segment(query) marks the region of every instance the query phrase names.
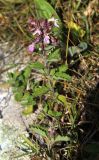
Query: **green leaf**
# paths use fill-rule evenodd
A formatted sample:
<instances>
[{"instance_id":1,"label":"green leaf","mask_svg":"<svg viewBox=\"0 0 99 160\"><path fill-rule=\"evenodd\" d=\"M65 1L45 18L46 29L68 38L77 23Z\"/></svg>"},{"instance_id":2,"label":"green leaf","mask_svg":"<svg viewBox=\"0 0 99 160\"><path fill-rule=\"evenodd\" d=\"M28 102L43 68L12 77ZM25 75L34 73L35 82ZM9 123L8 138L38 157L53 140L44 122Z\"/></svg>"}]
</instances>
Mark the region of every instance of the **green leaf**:
<instances>
[{"instance_id":1,"label":"green leaf","mask_svg":"<svg viewBox=\"0 0 99 160\"><path fill-rule=\"evenodd\" d=\"M76 46L71 46L70 48L69 46L68 52L70 57L72 57L78 53L80 53L80 49Z\"/></svg>"},{"instance_id":2,"label":"green leaf","mask_svg":"<svg viewBox=\"0 0 99 160\"><path fill-rule=\"evenodd\" d=\"M48 105L46 104L45 103L43 111L46 113L47 113L48 109Z\"/></svg>"},{"instance_id":3,"label":"green leaf","mask_svg":"<svg viewBox=\"0 0 99 160\"><path fill-rule=\"evenodd\" d=\"M70 118L73 118L71 110L70 103L66 101L66 97L63 95L58 95L58 100L64 104L64 108L65 106L68 110L70 115L69 120L73 120Z\"/></svg>"},{"instance_id":4,"label":"green leaf","mask_svg":"<svg viewBox=\"0 0 99 160\"><path fill-rule=\"evenodd\" d=\"M35 63L30 64L31 69L38 70L43 70L44 69L44 65L42 63L38 62L33 62Z\"/></svg>"},{"instance_id":5,"label":"green leaf","mask_svg":"<svg viewBox=\"0 0 99 160\"><path fill-rule=\"evenodd\" d=\"M30 141L25 135L21 135L22 138L26 144L28 144L29 147L34 151L35 150L38 154L39 152L39 147L36 142L35 144Z\"/></svg>"},{"instance_id":6,"label":"green leaf","mask_svg":"<svg viewBox=\"0 0 99 160\"><path fill-rule=\"evenodd\" d=\"M67 142L70 141L70 137L66 136L61 136L59 135L55 138L54 143L56 142L65 141Z\"/></svg>"},{"instance_id":7,"label":"green leaf","mask_svg":"<svg viewBox=\"0 0 99 160\"><path fill-rule=\"evenodd\" d=\"M60 20L60 19L56 12L50 4L51 3L49 3L45 0L34 0L35 7L37 8L37 14L39 18L43 18L48 19L52 17L53 16L58 19Z\"/></svg>"},{"instance_id":8,"label":"green leaf","mask_svg":"<svg viewBox=\"0 0 99 160\"><path fill-rule=\"evenodd\" d=\"M55 75L55 73L56 69L52 69L51 68L50 73L51 76Z\"/></svg>"},{"instance_id":9,"label":"green leaf","mask_svg":"<svg viewBox=\"0 0 99 160\"><path fill-rule=\"evenodd\" d=\"M49 90L50 89L45 86L41 86L39 87L34 89L33 94L32 93L33 97L41 96L45 94L49 91Z\"/></svg>"},{"instance_id":10,"label":"green leaf","mask_svg":"<svg viewBox=\"0 0 99 160\"><path fill-rule=\"evenodd\" d=\"M29 92L26 92L22 98L21 103L23 105L27 104L26 105L29 103L28 102L28 101L30 94ZM32 97L32 99L33 99L33 98Z\"/></svg>"},{"instance_id":11,"label":"green leaf","mask_svg":"<svg viewBox=\"0 0 99 160\"><path fill-rule=\"evenodd\" d=\"M25 108L22 113L24 114L22 115L27 115L33 113L33 105L30 105L26 107Z\"/></svg>"},{"instance_id":12,"label":"green leaf","mask_svg":"<svg viewBox=\"0 0 99 160\"><path fill-rule=\"evenodd\" d=\"M23 76L24 71L23 71L20 73L21 74L16 77L14 86L16 87L20 87L26 85L26 83L24 75Z\"/></svg>"},{"instance_id":13,"label":"green leaf","mask_svg":"<svg viewBox=\"0 0 99 160\"><path fill-rule=\"evenodd\" d=\"M55 48L53 45L49 45L45 47L45 50L50 52L51 51Z\"/></svg>"},{"instance_id":14,"label":"green leaf","mask_svg":"<svg viewBox=\"0 0 99 160\"><path fill-rule=\"evenodd\" d=\"M21 104L24 105L35 105L35 103L33 99L33 96L29 94L31 93L27 92L26 92L22 98L21 100Z\"/></svg>"},{"instance_id":15,"label":"green leaf","mask_svg":"<svg viewBox=\"0 0 99 160\"><path fill-rule=\"evenodd\" d=\"M51 17L55 17L53 18L58 19L58 23L59 27L55 27L53 30L54 33L58 35L56 36L61 36L60 32L62 29L62 24L61 20L58 15L54 9L50 4L51 3L49 3L45 0L34 0L34 4L36 9L37 17L41 19L41 18L44 19L50 19Z\"/></svg>"},{"instance_id":16,"label":"green leaf","mask_svg":"<svg viewBox=\"0 0 99 160\"><path fill-rule=\"evenodd\" d=\"M60 72L56 72L55 75L55 77L54 78L58 80L62 80L71 81L71 76L68 75L68 74Z\"/></svg>"},{"instance_id":17,"label":"green leaf","mask_svg":"<svg viewBox=\"0 0 99 160\"><path fill-rule=\"evenodd\" d=\"M81 52L86 50L88 47L87 43L85 42L80 42L80 44L78 44L78 46L81 50Z\"/></svg>"},{"instance_id":18,"label":"green leaf","mask_svg":"<svg viewBox=\"0 0 99 160\"><path fill-rule=\"evenodd\" d=\"M66 65L61 65L59 68L59 72L66 72L68 68L69 67L65 64Z\"/></svg>"},{"instance_id":19,"label":"green leaf","mask_svg":"<svg viewBox=\"0 0 99 160\"><path fill-rule=\"evenodd\" d=\"M66 98L66 97L62 95L58 95L58 100L64 104L66 106L67 103Z\"/></svg>"},{"instance_id":20,"label":"green leaf","mask_svg":"<svg viewBox=\"0 0 99 160\"><path fill-rule=\"evenodd\" d=\"M19 100L20 102L23 96L23 93L21 92L16 92L15 95L15 100L19 102Z\"/></svg>"},{"instance_id":21,"label":"green leaf","mask_svg":"<svg viewBox=\"0 0 99 160\"><path fill-rule=\"evenodd\" d=\"M31 72L31 68L30 67L26 67L23 74L24 74L24 75L26 79L29 78Z\"/></svg>"},{"instance_id":22,"label":"green leaf","mask_svg":"<svg viewBox=\"0 0 99 160\"><path fill-rule=\"evenodd\" d=\"M49 62L56 62L61 60L60 49L56 49L55 51L50 53L47 60Z\"/></svg>"},{"instance_id":23,"label":"green leaf","mask_svg":"<svg viewBox=\"0 0 99 160\"><path fill-rule=\"evenodd\" d=\"M16 85L15 84L16 79L19 74L18 72L13 72L15 73L10 72L9 74L8 72L8 78L9 78L8 82L12 85Z\"/></svg>"},{"instance_id":24,"label":"green leaf","mask_svg":"<svg viewBox=\"0 0 99 160\"><path fill-rule=\"evenodd\" d=\"M62 115L62 113L57 111L48 110L48 115L54 117L58 117Z\"/></svg>"},{"instance_id":25,"label":"green leaf","mask_svg":"<svg viewBox=\"0 0 99 160\"><path fill-rule=\"evenodd\" d=\"M68 51L70 56L73 57L73 56L86 50L87 48L88 47L86 42L80 42L82 43L78 44L78 46L73 46L69 47Z\"/></svg>"},{"instance_id":26,"label":"green leaf","mask_svg":"<svg viewBox=\"0 0 99 160\"><path fill-rule=\"evenodd\" d=\"M47 134L45 130L43 130L39 127L31 127L31 130L36 133L43 137L47 137Z\"/></svg>"}]
</instances>

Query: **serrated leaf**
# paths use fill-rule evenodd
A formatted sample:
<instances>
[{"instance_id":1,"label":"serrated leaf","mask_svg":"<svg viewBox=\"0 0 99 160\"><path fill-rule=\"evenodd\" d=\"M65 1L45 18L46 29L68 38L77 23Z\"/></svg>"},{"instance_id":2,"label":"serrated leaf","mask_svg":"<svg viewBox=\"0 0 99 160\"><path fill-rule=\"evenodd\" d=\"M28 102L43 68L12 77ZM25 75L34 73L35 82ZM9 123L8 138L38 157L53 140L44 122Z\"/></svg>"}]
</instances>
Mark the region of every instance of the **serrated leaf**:
<instances>
[{"instance_id":1,"label":"serrated leaf","mask_svg":"<svg viewBox=\"0 0 99 160\"><path fill-rule=\"evenodd\" d=\"M34 89L32 96L35 97L41 96L45 94L49 91L49 90L50 89L45 86L41 86L39 87Z\"/></svg>"},{"instance_id":2,"label":"serrated leaf","mask_svg":"<svg viewBox=\"0 0 99 160\"><path fill-rule=\"evenodd\" d=\"M59 72L66 72L68 68L69 67L65 64L66 65L61 65L59 68Z\"/></svg>"},{"instance_id":3,"label":"serrated leaf","mask_svg":"<svg viewBox=\"0 0 99 160\"><path fill-rule=\"evenodd\" d=\"M42 130L41 128L35 127L31 127L31 130L43 137L47 137L46 131Z\"/></svg>"},{"instance_id":4,"label":"serrated leaf","mask_svg":"<svg viewBox=\"0 0 99 160\"><path fill-rule=\"evenodd\" d=\"M56 62L61 60L60 49L56 49L55 51L50 53L47 60L49 62Z\"/></svg>"},{"instance_id":5,"label":"serrated leaf","mask_svg":"<svg viewBox=\"0 0 99 160\"><path fill-rule=\"evenodd\" d=\"M32 113L33 111L33 105L27 105L29 106L25 107L26 108L22 111L23 115L27 115Z\"/></svg>"},{"instance_id":6,"label":"serrated leaf","mask_svg":"<svg viewBox=\"0 0 99 160\"><path fill-rule=\"evenodd\" d=\"M68 74L60 72L56 72L55 75L55 79L60 80L72 81L71 80L71 76L68 75Z\"/></svg>"},{"instance_id":7,"label":"serrated leaf","mask_svg":"<svg viewBox=\"0 0 99 160\"><path fill-rule=\"evenodd\" d=\"M44 65L42 63L38 62L33 62L35 63L30 64L31 69L39 70L43 70L44 69Z\"/></svg>"},{"instance_id":8,"label":"serrated leaf","mask_svg":"<svg viewBox=\"0 0 99 160\"><path fill-rule=\"evenodd\" d=\"M70 137L66 136L61 136L59 135L55 138L54 143L57 142L66 141L66 142L70 141Z\"/></svg>"}]
</instances>

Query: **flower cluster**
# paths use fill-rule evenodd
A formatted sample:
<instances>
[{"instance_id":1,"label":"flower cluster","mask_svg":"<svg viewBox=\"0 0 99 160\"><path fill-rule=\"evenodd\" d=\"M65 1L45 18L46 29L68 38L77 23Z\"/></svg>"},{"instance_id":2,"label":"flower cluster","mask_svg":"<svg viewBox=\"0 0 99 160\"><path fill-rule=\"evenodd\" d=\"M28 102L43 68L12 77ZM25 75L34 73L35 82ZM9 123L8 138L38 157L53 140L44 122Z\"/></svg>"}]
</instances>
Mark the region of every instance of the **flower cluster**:
<instances>
[{"instance_id":1,"label":"flower cluster","mask_svg":"<svg viewBox=\"0 0 99 160\"><path fill-rule=\"evenodd\" d=\"M31 33L33 37L33 41L28 47L28 51L32 53L33 52L34 52L37 47L38 43L39 45L39 49L41 49L41 50L45 48L48 44L49 45L57 46L59 42L57 38L56 38L52 32L52 31L54 27L59 27L58 23L58 19L56 19L53 17L48 20L42 19L44 20L40 19L42 20L36 20L31 17L28 21L29 28L29 32Z\"/></svg>"}]
</instances>

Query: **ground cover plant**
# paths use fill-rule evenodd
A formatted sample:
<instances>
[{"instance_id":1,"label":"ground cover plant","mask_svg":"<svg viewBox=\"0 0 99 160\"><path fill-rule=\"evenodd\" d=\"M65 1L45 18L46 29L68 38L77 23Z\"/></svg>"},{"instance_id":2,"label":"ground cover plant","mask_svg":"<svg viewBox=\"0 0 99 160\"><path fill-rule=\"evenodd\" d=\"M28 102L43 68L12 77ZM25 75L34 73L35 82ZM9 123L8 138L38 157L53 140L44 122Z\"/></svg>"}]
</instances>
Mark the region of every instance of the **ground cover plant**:
<instances>
[{"instance_id":1,"label":"ground cover plant","mask_svg":"<svg viewBox=\"0 0 99 160\"><path fill-rule=\"evenodd\" d=\"M99 120L98 114L99 110L98 109L99 103L98 99L99 93L98 75L99 69L98 70L99 64L98 65L99 55L98 56L99 47L97 42L98 36L95 32L97 31L97 23L98 13L97 11L98 1L71 1L49 0L51 1L43 0L29 0L25 1L20 0L17 4L15 1L4 1L0 0L1 6L1 30L8 34L1 34L1 40L4 40L10 32L9 41L16 37L16 41L20 39L20 43L23 43L27 49L27 53L31 58L27 65L20 71L16 71L12 73L9 73L9 82L12 86L16 101L22 104L23 108L22 114L26 116L35 112L33 123L27 130L29 133L29 138L26 138L23 134L22 137L27 148L26 153L30 155L31 159L60 160L60 159L67 160L75 160L79 159L86 160L97 159L99 154L98 120ZM14 16L11 14L13 9ZM28 152L30 148L32 152ZM93 27L93 22L96 25ZM92 6L94 6L94 11L92 7ZM10 16L8 18L8 12Z\"/></svg>"}]
</instances>

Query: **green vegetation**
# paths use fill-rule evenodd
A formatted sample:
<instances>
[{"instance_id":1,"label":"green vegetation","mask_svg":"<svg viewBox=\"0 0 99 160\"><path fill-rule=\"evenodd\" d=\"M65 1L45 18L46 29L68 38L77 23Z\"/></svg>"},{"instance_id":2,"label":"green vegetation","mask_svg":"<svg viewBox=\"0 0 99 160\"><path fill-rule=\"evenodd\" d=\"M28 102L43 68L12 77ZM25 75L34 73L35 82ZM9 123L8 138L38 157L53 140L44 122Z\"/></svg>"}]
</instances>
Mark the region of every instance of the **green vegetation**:
<instances>
[{"instance_id":1,"label":"green vegetation","mask_svg":"<svg viewBox=\"0 0 99 160\"><path fill-rule=\"evenodd\" d=\"M89 1L85 0L83 3L77 0L73 1L57 0L21 0L17 1L7 0L4 1L0 0L0 6L1 14L0 12L1 25L0 32L2 33L0 40L5 40L9 41L13 40L18 41L18 45L23 44L27 49L27 54L32 57L27 66L26 66L20 71L16 71L13 73L9 73L9 82L12 86L16 101L20 102L23 106L23 110L22 114L25 116L35 113L35 119L32 124L28 129L30 135L29 139L23 135L22 136L25 146L27 144L26 154L30 154L31 160L35 159L56 160L93 160L97 158L99 154L99 138L97 138L97 134L99 133L98 124L99 117L97 115L99 111L98 107L99 103L97 99L99 92L99 86L97 84L98 71L99 63L98 65L99 55L98 56L99 47L97 42L98 37L96 32L98 15L97 11L98 1ZM89 5L92 12L88 13ZM91 6L91 2L95 9L95 11ZM29 149L33 151L29 153ZM95 26L92 26L94 22Z\"/></svg>"}]
</instances>

